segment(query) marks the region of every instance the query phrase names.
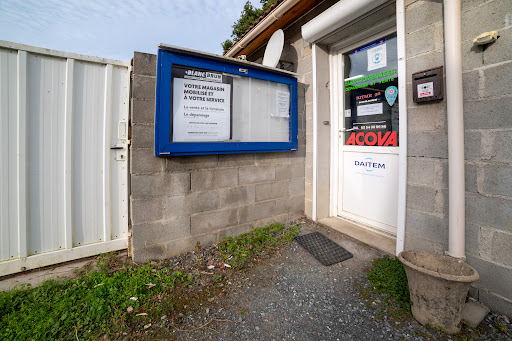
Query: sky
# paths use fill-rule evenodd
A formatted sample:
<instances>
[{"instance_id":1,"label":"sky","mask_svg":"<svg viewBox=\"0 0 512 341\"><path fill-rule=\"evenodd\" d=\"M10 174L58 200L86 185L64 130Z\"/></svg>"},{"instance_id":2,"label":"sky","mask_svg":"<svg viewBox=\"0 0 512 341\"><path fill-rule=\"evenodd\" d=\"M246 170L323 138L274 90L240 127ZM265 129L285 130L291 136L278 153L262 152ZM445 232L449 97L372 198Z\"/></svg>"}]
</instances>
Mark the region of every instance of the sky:
<instances>
[{"instance_id":1,"label":"sky","mask_svg":"<svg viewBox=\"0 0 512 341\"><path fill-rule=\"evenodd\" d=\"M233 23L239 18L246 0L0 0L0 40L101 57L124 60L131 60L134 51L157 54L157 44L162 43L218 54L222 53L221 43L230 37ZM259 1L252 0L253 5L259 6Z\"/></svg>"}]
</instances>

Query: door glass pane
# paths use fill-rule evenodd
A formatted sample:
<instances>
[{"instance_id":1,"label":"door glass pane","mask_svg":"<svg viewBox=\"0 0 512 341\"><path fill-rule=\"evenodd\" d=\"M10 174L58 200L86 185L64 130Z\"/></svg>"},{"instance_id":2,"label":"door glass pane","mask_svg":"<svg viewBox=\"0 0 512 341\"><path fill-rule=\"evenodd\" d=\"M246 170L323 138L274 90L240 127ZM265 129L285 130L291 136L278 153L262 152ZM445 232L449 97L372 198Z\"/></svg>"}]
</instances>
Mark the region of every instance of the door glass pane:
<instances>
[{"instance_id":1,"label":"door glass pane","mask_svg":"<svg viewBox=\"0 0 512 341\"><path fill-rule=\"evenodd\" d=\"M399 100L398 93L397 54L396 37L395 33L344 54L344 93L345 99L344 111L345 145L378 146L398 146L398 125L399 115L398 104Z\"/></svg>"}]
</instances>

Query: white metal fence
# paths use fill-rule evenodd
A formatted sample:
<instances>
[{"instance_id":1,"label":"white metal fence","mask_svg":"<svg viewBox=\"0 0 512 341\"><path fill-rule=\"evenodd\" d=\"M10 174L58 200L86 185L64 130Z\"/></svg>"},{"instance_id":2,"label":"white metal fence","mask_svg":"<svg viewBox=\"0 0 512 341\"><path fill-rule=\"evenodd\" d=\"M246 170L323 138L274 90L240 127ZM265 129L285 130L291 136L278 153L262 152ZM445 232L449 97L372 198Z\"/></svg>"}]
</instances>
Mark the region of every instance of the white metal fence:
<instances>
[{"instance_id":1,"label":"white metal fence","mask_svg":"<svg viewBox=\"0 0 512 341\"><path fill-rule=\"evenodd\" d=\"M128 163L127 158L130 63L57 51L0 41L0 276L38 267L80 258L127 247L128 219Z\"/></svg>"}]
</instances>

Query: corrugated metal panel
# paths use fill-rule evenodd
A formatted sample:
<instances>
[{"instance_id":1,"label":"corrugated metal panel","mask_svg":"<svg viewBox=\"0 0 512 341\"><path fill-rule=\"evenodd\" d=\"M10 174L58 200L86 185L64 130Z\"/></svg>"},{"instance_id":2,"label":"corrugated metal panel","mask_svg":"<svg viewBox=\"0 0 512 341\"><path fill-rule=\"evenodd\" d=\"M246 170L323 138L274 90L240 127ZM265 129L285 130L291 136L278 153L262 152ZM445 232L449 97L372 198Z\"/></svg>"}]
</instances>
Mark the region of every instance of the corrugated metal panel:
<instances>
[{"instance_id":1,"label":"corrugated metal panel","mask_svg":"<svg viewBox=\"0 0 512 341\"><path fill-rule=\"evenodd\" d=\"M127 246L128 208L127 130L129 89L129 71L127 62L116 62L94 57L80 56L81 60L68 53L53 51L46 53L41 49L8 43L0 41L0 160L2 164L0 171L0 276L17 271L22 267L29 268L86 256L101 250L105 251ZM112 145L123 148L111 150ZM104 243L104 247L98 247L96 243Z\"/></svg>"},{"instance_id":2,"label":"corrugated metal panel","mask_svg":"<svg viewBox=\"0 0 512 341\"><path fill-rule=\"evenodd\" d=\"M1 163L0 168L0 261L18 258L19 254L17 228L10 228L18 226L17 215L17 204L18 200L17 191L17 166L16 157L17 135L17 112L18 108L17 103L17 76L18 56L17 51L3 50L0 49L0 159Z\"/></svg>"}]
</instances>

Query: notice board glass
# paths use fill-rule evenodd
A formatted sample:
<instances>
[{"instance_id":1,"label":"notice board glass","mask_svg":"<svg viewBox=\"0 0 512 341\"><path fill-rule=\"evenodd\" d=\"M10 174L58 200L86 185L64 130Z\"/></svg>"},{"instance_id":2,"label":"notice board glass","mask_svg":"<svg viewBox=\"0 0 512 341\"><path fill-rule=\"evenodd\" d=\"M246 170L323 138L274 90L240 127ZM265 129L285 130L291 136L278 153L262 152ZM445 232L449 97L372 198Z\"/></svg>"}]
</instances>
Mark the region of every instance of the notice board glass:
<instances>
[{"instance_id":1,"label":"notice board glass","mask_svg":"<svg viewBox=\"0 0 512 341\"><path fill-rule=\"evenodd\" d=\"M295 77L280 70L273 70L250 63L227 58L174 48L160 48L158 54L155 131L155 156L215 154L283 151L292 151L297 149L297 82Z\"/></svg>"}]
</instances>

